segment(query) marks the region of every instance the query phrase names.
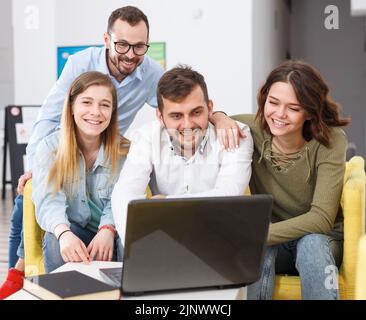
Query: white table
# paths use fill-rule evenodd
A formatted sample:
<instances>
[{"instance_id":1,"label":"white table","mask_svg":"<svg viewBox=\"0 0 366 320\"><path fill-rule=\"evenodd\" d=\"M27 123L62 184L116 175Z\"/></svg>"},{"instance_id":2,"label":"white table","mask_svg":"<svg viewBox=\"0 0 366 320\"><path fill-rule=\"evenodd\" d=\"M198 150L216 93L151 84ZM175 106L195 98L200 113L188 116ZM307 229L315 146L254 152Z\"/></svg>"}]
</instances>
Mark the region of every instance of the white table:
<instances>
[{"instance_id":1,"label":"white table","mask_svg":"<svg viewBox=\"0 0 366 320\"><path fill-rule=\"evenodd\" d=\"M147 300L246 300L246 287L242 287L242 288L200 291L176 293L158 294L146 294L142 296L126 297L122 297L122 299ZM87 275L104 282L100 274L99 270L103 268L109 268L122 267L122 262L106 262L94 261L88 264L80 263L68 263L52 272L59 272L76 270ZM6 299L7 300L37 300L37 298L23 290L20 290Z\"/></svg>"}]
</instances>

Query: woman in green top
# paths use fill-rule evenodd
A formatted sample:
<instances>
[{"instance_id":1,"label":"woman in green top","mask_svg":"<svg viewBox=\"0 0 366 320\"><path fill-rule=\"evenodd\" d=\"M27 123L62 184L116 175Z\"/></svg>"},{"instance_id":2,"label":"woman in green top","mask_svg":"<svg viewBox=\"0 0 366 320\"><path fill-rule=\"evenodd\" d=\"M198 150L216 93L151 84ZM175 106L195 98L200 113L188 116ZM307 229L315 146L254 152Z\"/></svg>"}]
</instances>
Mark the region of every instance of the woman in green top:
<instances>
[{"instance_id":1,"label":"woman in green top","mask_svg":"<svg viewBox=\"0 0 366 320\"><path fill-rule=\"evenodd\" d=\"M339 106L330 99L328 87L317 70L304 62L291 60L285 62L271 72L258 95L258 115L239 115L232 118L250 125L254 142L253 167L250 189L252 194L271 193L274 199L271 225L269 229L268 242L262 273L260 280L248 287L248 299L271 299L273 295L275 277L275 273L299 273L301 279L302 299L338 299L339 295L336 283L325 280L331 276L337 280L335 272L341 263L343 243L343 216L339 205L342 190L345 165L345 157L347 142L345 134L339 127L349 124L351 119L341 118Z\"/></svg>"}]
</instances>

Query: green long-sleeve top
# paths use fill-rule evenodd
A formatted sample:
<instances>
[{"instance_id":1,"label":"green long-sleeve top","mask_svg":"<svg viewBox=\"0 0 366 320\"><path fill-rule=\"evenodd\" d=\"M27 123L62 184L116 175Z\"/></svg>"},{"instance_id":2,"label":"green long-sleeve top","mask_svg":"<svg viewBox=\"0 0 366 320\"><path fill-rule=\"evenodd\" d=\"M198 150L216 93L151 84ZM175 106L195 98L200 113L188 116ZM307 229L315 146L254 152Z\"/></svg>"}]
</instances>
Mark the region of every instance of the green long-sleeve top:
<instances>
[{"instance_id":1,"label":"green long-sleeve top","mask_svg":"<svg viewBox=\"0 0 366 320\"><path fill-rule=\"evenodd\" d=\"M272 194L274 199L271 223L269 230L268 245L279 244L300 238L305 235L314 233L323 234L330 234L343 231L343 216L340 205L340 199L342 190L345 167L345 157L347 141L344 131L339 128L331 128L330 147L326 147L314 139L308 141L299 153L297 159L285 165L278 166L271 160L272 136L263 130L255 119L255 115L236 115L231 118L246 124L250 127L254 143L254 149L252 167L252 176L250 182L250 190L252 194Z\"/></svg>"}]
</instances>

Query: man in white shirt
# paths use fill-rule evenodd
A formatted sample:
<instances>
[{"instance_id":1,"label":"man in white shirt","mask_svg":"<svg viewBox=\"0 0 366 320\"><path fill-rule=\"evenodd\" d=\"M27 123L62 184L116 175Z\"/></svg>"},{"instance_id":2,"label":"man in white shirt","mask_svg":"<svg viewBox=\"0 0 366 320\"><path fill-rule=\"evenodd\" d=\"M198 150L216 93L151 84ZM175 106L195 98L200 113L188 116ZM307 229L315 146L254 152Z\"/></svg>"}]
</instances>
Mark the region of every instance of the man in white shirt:
<instances>
[{"instance_id":1,"label":"man in white shirt","mask_svg":"<svg viewBox=\"0 0 366 320\"><path fill-rule=\"evenodd\" d=\"M209 117L213 109L213 103L209 99L206 85L203 76L189 67L179 66L165 73L159 81L157 90L158 108L156 112L158 120L144 126L135 132L127 158L112 194L112 210L117 230L124 244L128 202L134 199L145 198L146 187L149 185L155 198L222 196L229 196L242 195L249 184L253 149L253 142L248 126L241 125L246 135L237 149L230 151L224 149L213 127L209 122Z\"/></svg>"}]
</instances>

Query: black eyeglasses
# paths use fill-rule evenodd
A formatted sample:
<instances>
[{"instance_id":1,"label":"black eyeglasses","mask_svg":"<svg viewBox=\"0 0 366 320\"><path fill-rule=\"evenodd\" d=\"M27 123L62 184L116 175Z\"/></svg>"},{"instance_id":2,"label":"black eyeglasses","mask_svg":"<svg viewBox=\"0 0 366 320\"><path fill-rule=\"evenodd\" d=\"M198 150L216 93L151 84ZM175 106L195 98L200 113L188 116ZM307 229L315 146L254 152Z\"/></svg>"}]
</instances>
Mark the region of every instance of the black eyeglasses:
<instances>
[{"instance_id":1,"label":"black eyeglasses","mask_svg":"<svg viewBox=\"0 0 366 320\"><path fill-rule=\"evenodd\" d=\"M125 54L132 48L135 55L141 56L143 55L148 51L149 45L140 43L136 44L129 44L128 42L124 41L119 41L121 42L115 41L117 42L112 42L114 43L115 51L120 54Z\"/></svg>"}]
</instances>

